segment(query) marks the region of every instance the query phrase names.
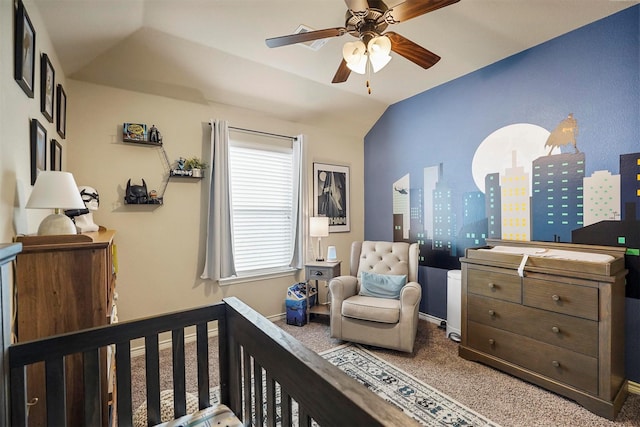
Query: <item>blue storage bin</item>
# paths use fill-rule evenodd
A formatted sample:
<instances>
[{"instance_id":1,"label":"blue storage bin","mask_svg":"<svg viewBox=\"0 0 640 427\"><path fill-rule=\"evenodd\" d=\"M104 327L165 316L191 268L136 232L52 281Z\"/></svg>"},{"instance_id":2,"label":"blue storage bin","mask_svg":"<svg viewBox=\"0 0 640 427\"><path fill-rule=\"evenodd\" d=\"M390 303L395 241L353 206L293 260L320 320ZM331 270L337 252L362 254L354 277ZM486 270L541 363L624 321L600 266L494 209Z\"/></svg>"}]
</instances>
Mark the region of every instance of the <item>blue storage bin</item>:
<instances>
[{"instance_id":1,"label":"blue storage bin","mask_svg":"<svg viewBox=\"0 0 640 427\"><path fill-rule=\"evenodd\" d=\"M306 324L307 317L306 304L306 298L301 300L291 299L286 299L285 303L286 307L286 323L290 325L302 326Z\"/></svg>"}]
</instances>

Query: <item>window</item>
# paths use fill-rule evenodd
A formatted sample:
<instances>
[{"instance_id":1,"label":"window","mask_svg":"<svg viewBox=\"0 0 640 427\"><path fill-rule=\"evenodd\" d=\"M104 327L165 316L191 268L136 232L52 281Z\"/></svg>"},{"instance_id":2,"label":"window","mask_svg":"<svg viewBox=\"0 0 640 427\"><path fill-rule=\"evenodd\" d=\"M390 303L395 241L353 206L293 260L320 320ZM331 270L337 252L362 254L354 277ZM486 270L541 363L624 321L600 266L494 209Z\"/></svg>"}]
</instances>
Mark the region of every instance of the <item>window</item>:
<instances>
[{"instance_id":1,"label":"window","mask_svg":"<svg viewBox=\"0 0 640 427\"><path fill-rule=\"evenodd\" d=\"M294 183L293 149L290 141L273 140L265 142L263 137L259 144L251 141L256 136L230 133L229 164L231 192L231 209L233 236L234 259L236 271L239 276L289 269L294 252L296 203L298 197L294 192L298 188Z\"/></svg>"}]
</instances>

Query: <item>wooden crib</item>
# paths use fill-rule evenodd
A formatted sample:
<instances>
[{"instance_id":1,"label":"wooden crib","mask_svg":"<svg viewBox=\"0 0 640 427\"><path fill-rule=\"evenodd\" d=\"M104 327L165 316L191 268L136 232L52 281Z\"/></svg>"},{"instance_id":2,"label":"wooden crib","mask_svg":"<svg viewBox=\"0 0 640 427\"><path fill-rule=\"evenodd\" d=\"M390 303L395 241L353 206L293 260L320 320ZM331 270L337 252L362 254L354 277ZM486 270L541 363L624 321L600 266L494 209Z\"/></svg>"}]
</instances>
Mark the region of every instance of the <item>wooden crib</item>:
<instances>
[{"instance_id":1,"label":"wooden crib","mask_svg":"<svg viewBox=\"0 0 640 427\"><path fill-rule=\"evenodd\" d=\"M217 329L218 338L220 402L228 406L245 425L291 426L296 406L299 426L311 426L311 419L321 426L397 426L414 425L415 421L345 374L238 299L232 297L214 305L86 330L13 345L9 349L11 426L24 426L28 424L26 393L26 366L44 360L46 376L46 419L49 426L80 425L95 426L116 421L116 411L104 415L101 402L103 349L115 343L115 355L117 426L132 426L131 341L144 337L146 363L147 417L149 425L160 424L159 335L164 332L172 333L174 416L178 418L186 414L185 347L185 328L196 327L198 400L200 409L210 406L210 386L208 360L211 355L208 338L210 329ZM81 354L83 359L84 395L84 420L68 420L66 404L64 358L73 354ZM266 381L266 394L261 387L250 387ZM282 404L277 405L276 395L279 388Z\"/></svg>"}]
</instances>

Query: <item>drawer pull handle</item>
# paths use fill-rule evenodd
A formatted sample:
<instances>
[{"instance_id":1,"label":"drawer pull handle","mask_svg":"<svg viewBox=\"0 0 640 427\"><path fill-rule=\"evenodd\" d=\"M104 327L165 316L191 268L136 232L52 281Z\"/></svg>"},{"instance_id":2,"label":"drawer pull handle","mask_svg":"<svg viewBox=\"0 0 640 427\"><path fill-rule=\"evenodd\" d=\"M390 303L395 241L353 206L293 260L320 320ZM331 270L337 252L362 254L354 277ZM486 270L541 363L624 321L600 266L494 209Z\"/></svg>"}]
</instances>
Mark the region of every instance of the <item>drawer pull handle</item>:
<instances>
[{"instance_id":1,"label":"drawer pull handle","mask_svg":"<svg viewBox=\"0 0 640 427\"><path fill-rule=\"evenodd\" d=\"M488 283L488 288L491 289L495 289L495 284L493 283Z\"/></svg>"},{"instance_id":2,"label":"drawer pull handle","mask_svg":"<svg viewBox=\"0 0 640 427\"><path fill-rule=\"evenodd\" d=\"M491 346L493 346L495 344L495 340L493 339L489 339L488 341Z\"/></svg>"},{"instance_id":3,"label":"drawer pull handle","mask_svg":"<svg viewBox=\"0 0 640 427\"><path fill-rule=\"evenodd\" d=\"M495 314L494 310L489 310L488 313L490 317L491 315L491 317L495 316Z\"/></svg>"},{"instance_id":4,"label":"drawer pull handle","mask_svg":"<svg viewBox=\"0 0 640 427\"><path fill-rule=\"evenodd\" d=\"M313 274L316 276L322 276L323 274L323 272L319 271L315 271Z\"/></svg>"},{"instance_id":5,"label":"drawer pull handle","mask_svg":"<svg viewBox=\"0 0 640 427\"><path fill-rule=\"evenodd\" d=\"M552 364L555 368L559 368L560 367L560 363L558 361L554 360L553 362L552 360Z\"/></svg>"},{"instance_id":6,"label":"drawer pull handle","mask_svg":"<svg viewBox=\"0 0 640 427\"><path fill-rule=\"evenodd\" d=\"M553 332L557 334L561 331L560 330L557 326L554 326L551 328L552 332Z\"/></svg>"},{"instance_id":7,"label":"drawer pull handle","mask_svg":"<svg viewBox=\"0 0 640 427\"><path fill-rule=\"evenodd\" d=\"M561 300L561 299L559 295L555 295L555 293L552 297L553 301L556 301L557 302Z\"/></svg>"}]
</instances>

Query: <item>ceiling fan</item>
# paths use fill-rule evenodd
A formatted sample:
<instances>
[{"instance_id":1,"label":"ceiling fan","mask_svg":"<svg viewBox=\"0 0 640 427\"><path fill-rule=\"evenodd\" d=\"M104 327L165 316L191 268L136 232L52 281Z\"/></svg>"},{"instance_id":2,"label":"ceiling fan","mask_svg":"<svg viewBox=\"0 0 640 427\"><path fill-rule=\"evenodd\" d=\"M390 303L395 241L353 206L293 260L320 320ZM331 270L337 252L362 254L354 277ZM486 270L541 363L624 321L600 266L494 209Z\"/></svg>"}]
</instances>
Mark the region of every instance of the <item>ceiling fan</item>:
<instances>
[{"instance_id":1,"label":"ceiling fan","mask_svg":"<svg viewBox=\"0 0 640 427\"><path fill-rule=\"evenodd\" d=\"M425 69L429 68L439 61L440 57L397 33L390 31L383 33L389 25L396 24L458 2L460 0L407 0L392 7L388 7L382 0L345 0L347 7L345 26L305 32L266 39L267 46L271 48L312 41L325 38L342 36L348 33L359 40L352 42L347 42L343 49L343 58L331 83L341 83L346 81L352 71L362 74L366 71L370 72L371 68L376 72L387 64L391 58L388 54L393 51Z\"/></svg>"}]
</instances>

